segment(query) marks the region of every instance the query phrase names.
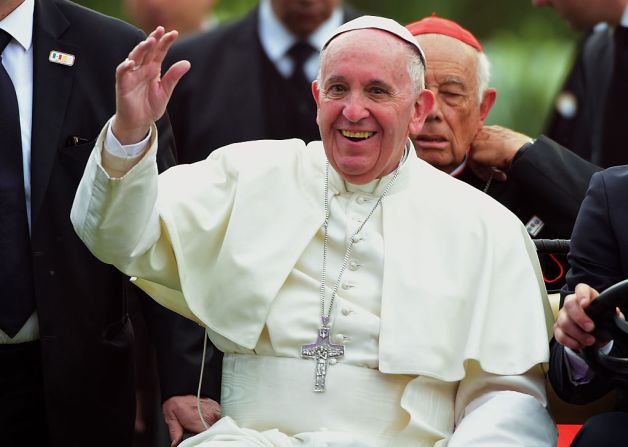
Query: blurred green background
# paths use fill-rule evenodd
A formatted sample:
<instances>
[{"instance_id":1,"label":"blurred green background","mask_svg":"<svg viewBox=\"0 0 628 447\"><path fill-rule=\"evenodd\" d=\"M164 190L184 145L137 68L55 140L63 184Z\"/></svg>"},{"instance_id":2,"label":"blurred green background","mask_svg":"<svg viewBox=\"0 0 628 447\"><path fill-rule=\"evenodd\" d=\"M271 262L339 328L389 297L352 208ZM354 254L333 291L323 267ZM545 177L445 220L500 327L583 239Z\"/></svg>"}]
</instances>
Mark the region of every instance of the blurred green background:
<instances>
[{"instance_id":1,"label":"blurred green background","mask_svg":"<svg viewBox=\"0 0 628 447\"><path fill-rule=\"evenodd\" d=\"M391 17L404 24L434 13L455 20L473 32L482 42L493 66L491 85L497 88L498 98L488 120L488 124L501 124L534 137L543 130L555 96L573 59L578 36L569 29L557 16L553 10L546 8L533 8L530 0L351 0L347 2L364 13ZM231 20L245 13L257 4L257 0L221 0L214 12L221 22ZM128 20L122 7L121 0L75 0L79 3L99 11Z\"/></svg>"}]
</instances>

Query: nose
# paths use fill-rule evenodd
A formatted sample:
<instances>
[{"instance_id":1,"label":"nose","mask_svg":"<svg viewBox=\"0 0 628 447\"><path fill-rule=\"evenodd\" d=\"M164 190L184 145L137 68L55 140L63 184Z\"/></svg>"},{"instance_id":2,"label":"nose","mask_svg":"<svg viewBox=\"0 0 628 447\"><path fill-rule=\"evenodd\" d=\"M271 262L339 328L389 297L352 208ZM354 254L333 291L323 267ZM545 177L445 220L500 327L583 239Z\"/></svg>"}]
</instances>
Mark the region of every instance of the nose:
<instances>
[{"instance_id":1,"label":"nose","mask_svg":"<svg viewBox=\"0 0 628 447\"><path fill-rule=\"evenodd\" d=\"M369 110L365 107L364 100L359 94L352 94L346 98L346 103L343 109L343 116L349 121L353 123L357 123L361 120L369 116Z\"/></svg>"},{"instance_id":2,"label":"nose","mask_svg":"<svg viewBox=\"0 0 628 447\"><path fill-rule=\"evenodd\" d=\"M436 97L432 109L428 115L426 119L426 122L437 122L442 121L443 117L442 112L440 106L440 102L438 98L439 97Z\"/></svg>"}]
</instances>

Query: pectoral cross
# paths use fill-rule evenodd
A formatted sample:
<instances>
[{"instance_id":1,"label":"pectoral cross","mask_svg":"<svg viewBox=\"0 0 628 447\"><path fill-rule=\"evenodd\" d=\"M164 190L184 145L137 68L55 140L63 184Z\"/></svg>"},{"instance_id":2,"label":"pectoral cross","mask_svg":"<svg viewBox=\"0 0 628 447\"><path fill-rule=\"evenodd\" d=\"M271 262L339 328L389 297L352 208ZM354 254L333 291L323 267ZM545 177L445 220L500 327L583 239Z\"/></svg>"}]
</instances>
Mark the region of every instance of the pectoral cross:
<instances>
[{"instance_id":1,"label":"pectoral cross","mask_svg":"<svg viewBox=\"0 0 628 447\"><path fill-rule=\"evenodd\" d=\"M330 329L324 324L319 330L318 338L315 343L303 345L301 349L301 356L304 358L310 358L316 360L315 374L314 392L325 392L325 382L329 359L342 357L344 354L344 346L340 344L332 344L329 339L330 333Z\"/></svg>"}]
</instances>

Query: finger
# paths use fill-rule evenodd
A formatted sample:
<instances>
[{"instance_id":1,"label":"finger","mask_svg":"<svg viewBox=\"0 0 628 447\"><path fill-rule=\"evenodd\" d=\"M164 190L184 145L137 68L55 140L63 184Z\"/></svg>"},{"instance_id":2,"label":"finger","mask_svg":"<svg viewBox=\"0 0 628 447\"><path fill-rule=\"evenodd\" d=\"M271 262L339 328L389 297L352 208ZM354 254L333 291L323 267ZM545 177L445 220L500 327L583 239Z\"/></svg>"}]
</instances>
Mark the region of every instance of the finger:
<instances>
[{"instance_id":1,"label":"finger","mask_svg":"<svg viewBox=\"0 0 628 447\"><path fill-rule=\"evenodd\" d=\"M158 40L165 34L165 28L162 26L157 26L149 35L148 37L152 37Z\"/></svg>"},{"instance_id":2,"label":"finger","mask_svg":"<svg viewBox=\"0 0 628 447\"><path fill-rule=\"evenodd\" d=\"M586 294L580 293L576 293L566 297L563 309L566 313L568 318L580 328L587 332L593 331L595 327L594 323L587 315L584 309L590 304L590 297Z\"/></svg>"},{"instance_id":3,"label":"finger","mask_svg":"<svg viewBox=\"0 0 628 447\"><path fill-rule=\"evenodd\" d=\"M166 416L165 421L168 427L169 434L171 441L171 447L176 446L182 441L184 431L182 426L174 415Z\"/></svg>"},{"instance_id":4,"label":"finger","mask_svg":"<svg viewBox=\"0 0 628 447\"><path fill-rule=\"evenodd\" d=\"M505 182L507 179L507 175L505 172L501 170L496 168L492 168L493 180L500 182Z\"/></svg>"},{"instance_id":5,"label":"finger","mask_svg":"<svg viewBox=\"0 0 628 447\"><path fill-rule=\"evenodd\" d=\"M143 64L145 59L146 59L147 55L156 44L156 39L151 35L134 47L132 51L128 54L128 59L135 63L135 67L139 67Z\"/></svg>"},{"instance_id":6,"label":"finger","mask_svg":"<svg viewBox=\"0 0 628 447\"><path fill-rule=\"evenodd\" d=\"M554 338L562 345L570 348L571 349L576 350L584 348L585 346L575 339L566 334L558 327L556 327L554 333Z\"/></svg>"},{"instance_id":7,"label":"finger","mask_svg":"<svg viewBox=\"0 0 628 447\"><path fill-rule=\"evenodd\" d=\"M175 29L165 34L158 40L157 44L153 50L150 55L151 61L161 64L165 58L168 51L171 46L178 37L178 33Z\"/></svg>"},{"instance_id":8,"label":"finger","mask_svg":"<svg viewBox=\"0 0 628 447\"><path fill-rule=\"evenodd\" d=\"M154 62L161 64L165 56L165 52L159 49L166 45L168 48L175 39L176 41L177 32L173 31L166 33L163 27L159 27L148 37L154 38L156 43L147 50L144 56L143 64L150 64ZM161 53L161 58L158 57Z\"/></svg>"},{"instance_id":9,"label":"finger","mask_svg":"<svg viewBox=\"0 0 628 447\"><path fill-rule=\"evenodd\" d=\"M625 317L622 311L621 311L619 307L616 307L616 313L619 318L625 321Z\"/></svg>"},{"instance_id":10,"label":"finger","mask_svg":"<svg viewBox=\"0 0 628 447\"><path fill-rule=\"evenodd\" d=\"M124 75L127 72L132 70L135 65L134 61L127 58L118 65L116 69L116 80L119 81L120 77Z\"/></svg>"},{"instance_id":11,"label":"finger","mask_svg":"<svg viewBox=\"0 0 628 447\"><path fill-rule=\"evenodd\" d=\"M498 182L506 182L508 178L506 173L505 173L502 171L498 171L494 176L494 180Z\"/></svg>"},{"instance_id":12,"label":"finger","mask_svg":"<svg viewBox=\"0 0 628 447\"><path fill-rule=\"evenodd\" d=\"M599 296L599 292L587 284L583 283L576 284L575 294L578 298L583 304L585 308L583 298L588 304Z\"/></svg>"},{"instance_id":13,"label":"finger","mask_svg":"<svg viewBox=\"0 0 628 447\"><path fill-rule=\"evenodd\" d=\"M595 337L583 330L572 320L569 317L565 311L561 310L558 315L555 326L555 333L556 329L560 330L564 335L574 340L583 346L588 346L593 345L596 341Z\"/></svg>"},{"instance_id":14,"label":"finger","mask_svg":"<svg viewBox=\"0 0 628 447\"><path fill-rule=\"evenodd\" d=\"M167 96L169 97L177 84L182 77L188 72L192 65L187 61L183 60L185 61L180 61L172 65L164 75L162 76L161 83L162 88Z\"/></svg>"}]
</instances>

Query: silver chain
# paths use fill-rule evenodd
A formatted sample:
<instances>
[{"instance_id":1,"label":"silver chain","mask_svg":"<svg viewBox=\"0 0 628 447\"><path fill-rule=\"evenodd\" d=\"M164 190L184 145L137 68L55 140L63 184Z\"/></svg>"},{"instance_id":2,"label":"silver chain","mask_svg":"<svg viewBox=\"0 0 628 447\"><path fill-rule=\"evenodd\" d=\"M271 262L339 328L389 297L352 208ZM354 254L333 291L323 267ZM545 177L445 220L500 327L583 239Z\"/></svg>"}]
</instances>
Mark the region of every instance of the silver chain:
<instances>
[{"instance_id":1,"label":"silver chain","mask_svg":"<svg viewBox=\"0 0 628 447\"><path fill-rule=\"evenodd\" d=\"M488 194L488 191L492 183L494 176L494 171L492 171L490 176L483 189L483 192L487 194Z\"/></svg>"},{"instance_id":2,"label":"silver chain","mask_svg":"<svg viewBox=\"0 0 628 447\"><path fill-rule=\"evenodd\" d=\"M329 201L329 161L326 162L326 168L324 188L324 198L325 220L323 224L324 232L323 259L320 292L321 320L324 327L328 326L336 295L343 275L349 260L352 248L354 244L358 239L358 235L390 189L396 179L407 156L409 149L408 145L406 144L404 153L393 175L378 200L362 223L349 239L349 243L346 250L339 274L331 295L328 312L325 312L326 284L327 249L328 245L328 229L330 212Z\"/></svg>"}]
</instances>

